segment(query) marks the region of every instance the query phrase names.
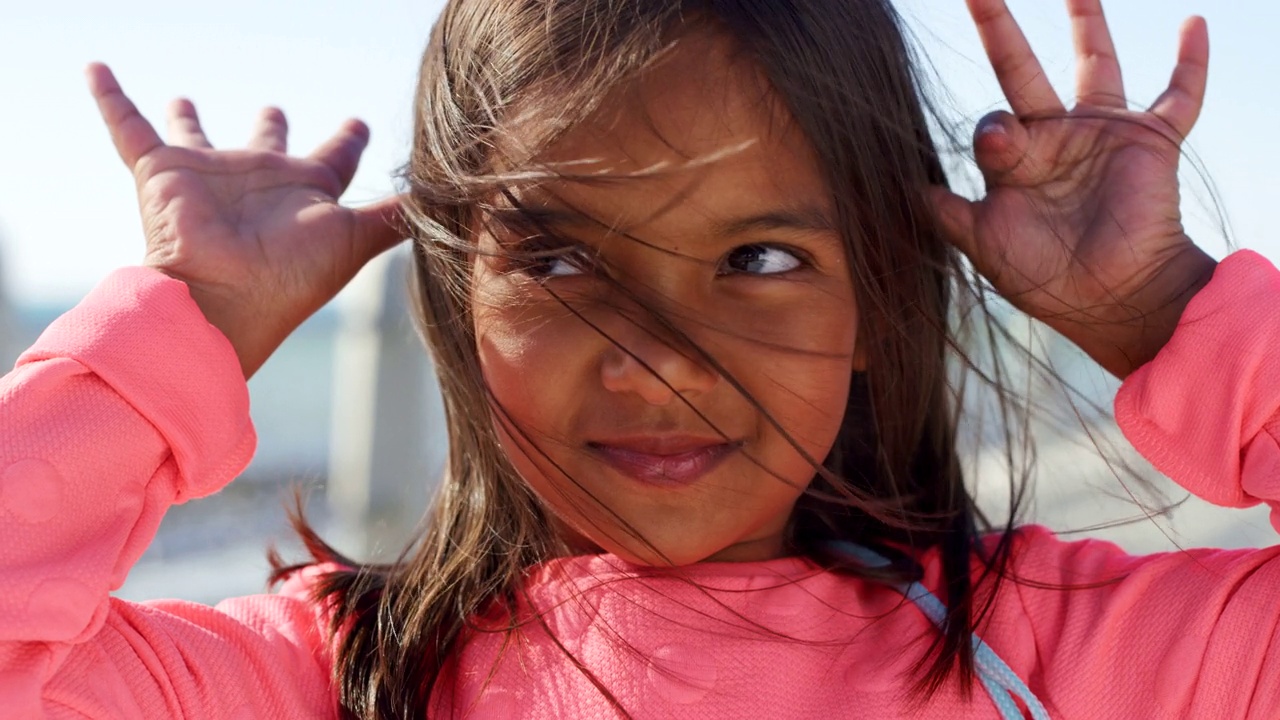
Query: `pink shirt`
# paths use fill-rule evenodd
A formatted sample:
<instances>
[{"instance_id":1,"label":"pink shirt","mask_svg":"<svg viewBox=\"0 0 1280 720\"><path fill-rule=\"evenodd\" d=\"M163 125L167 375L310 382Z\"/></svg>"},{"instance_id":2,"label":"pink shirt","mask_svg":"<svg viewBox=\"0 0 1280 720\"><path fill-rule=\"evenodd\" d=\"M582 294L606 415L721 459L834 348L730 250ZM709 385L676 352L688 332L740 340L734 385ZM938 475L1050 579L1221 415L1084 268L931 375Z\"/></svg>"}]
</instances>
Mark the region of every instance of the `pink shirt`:
<instances>
[{"instance_id":1,"label":"pink shirt","mask_svg":"<svg viewBox=\"0 0 1280 720\"><path fill-rule=\"evenodd\" d=\"M147 269L118 270L46 332L0 383L0 710L4 718L328 718L336 715L324 614L304 597L314 569L293 577L278 594L231 599L212 607L173 600L135 604L110 597L152 538L167 507L219 491L249 462L255 443L245 382L228 341L206 322L182 284ZM696 585L607 556L564 558L533 571L528 583L530 601L546 614L547 630L526 629L504 654L491 683L483 685L503 642L497 634L475 633L437 685L432 713L480 718L614 718L603 697L548 638L549 631L598 677L635 718L859 718L905 716L903 675L918 657L932 627L922 613L892 589L821 571L798 557L758 563L696 565L686 570ZM1200 550L1134 557L1102 541L1063 542L1041 527L1027 527L1016 542L1015 572L1037 583L1005 583L980 634L1057 718L1280 718L1280 564L1277 550ZM1186 310L1178 331L1159 357L1130 376L1116 398L1116 415L1126 436L1156 467L1202 498L1231 507L1280 502L1280 273L1259 255L1242 250L1227 259ZM948 684L922 715L950 719L995 717L995 706L979 688L968 703ZM924 584L937 592L938 564L930 552ZM1122 578L1090 589L1042 589L1039 584L1086 584Z\"/></svg>"}]
</instances>

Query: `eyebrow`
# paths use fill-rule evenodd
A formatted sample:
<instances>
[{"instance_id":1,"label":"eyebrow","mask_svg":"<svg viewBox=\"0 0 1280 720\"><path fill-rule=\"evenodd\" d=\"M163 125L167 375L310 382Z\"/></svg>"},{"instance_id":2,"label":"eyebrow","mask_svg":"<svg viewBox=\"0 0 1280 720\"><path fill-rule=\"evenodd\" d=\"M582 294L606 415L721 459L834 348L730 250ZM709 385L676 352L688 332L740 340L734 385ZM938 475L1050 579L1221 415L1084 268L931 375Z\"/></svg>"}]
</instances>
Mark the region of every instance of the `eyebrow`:
<instances>
[{"instance_id":1,"label":"eyebrow","mask_svg":"<svg viewBox=\"0 0 1280 720\"><path fill-rule=\"evenodd\" d=\"M775 210L723 222L718 225L718 233L725 236L739 235L755 231L790 230L829 232L836 229L828 214L817 207L798 207L800 208Z\"/></svg>"},{"instance_id":2,"label":"eyebrow","mask_svg":"<svg viewBox=\"0 0 1280 720\"><path fill-rule=\"evenodd\" d=\"M755 231L790 230L817 232L829 232L837 230L828 213L815 206L804 206L791 209L779 209L718 222L715 226L715 233L722 236L737 236ZM581 213L556 207L541 206L525 206L521 209L507 208L496 210L495 214L506 220L520 219L550 226L580 227L585 226L603 226L600 222Z\"/></svg>"}]
</instances>

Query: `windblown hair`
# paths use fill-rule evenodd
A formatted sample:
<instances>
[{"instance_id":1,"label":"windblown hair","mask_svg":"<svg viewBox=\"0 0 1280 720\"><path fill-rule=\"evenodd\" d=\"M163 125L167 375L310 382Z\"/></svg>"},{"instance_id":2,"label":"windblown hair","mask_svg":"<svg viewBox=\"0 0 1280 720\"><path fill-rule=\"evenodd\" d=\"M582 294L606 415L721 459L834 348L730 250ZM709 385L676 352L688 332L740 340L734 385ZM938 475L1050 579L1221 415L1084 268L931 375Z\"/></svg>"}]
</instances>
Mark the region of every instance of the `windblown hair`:
<instances>
[{"instance_id":1,"label":"windblown hair","mask_svg":"<svg viewBox=\"0 0 1280 720\"><path fill-rule=\"evenodd\" d=\"M477 227L492 199L546 171L521 164L596 111L601 98L632 81L689 32L723 32L761 75L811 145L827 182L856 292L859 342L867 351L867 371L856 374L838 439L795 509L788 535L791 550L835 571L884 578L830 554L828 540L848 540L879 549L896 560L886 575L905 580L921 576L914 552L939 548L948 616L920 663L917 691L926 696L958 672L967 691L975 672L969 635L983 621L995 592L975 592L974 560L998 583L1006 571L1011 537L985 547L978 538L994 529L965 487L957 451L958 388L953 367L969 363L954 329L954 318L982 305L984 292L956 250L945 241L930 210L928 188L948 183L938 149L943 128L924 91L921 67L890 0L451 0L435 27L421 65L412 156L404 172L409 191L418 318L434 358L444 399L450 447L446 475L420 538L394 564L360 565L326 544L297 516L296 524L315 560L345 566L322 576L315 597L333 610L335 672L343 718L423 718L438 679L473 618L490 607L514 607L528 569L566 551L543 508L501 451L477 354L471 302ZM273 582L299 569L274 560Z\"/></svg>"}]
</instances>

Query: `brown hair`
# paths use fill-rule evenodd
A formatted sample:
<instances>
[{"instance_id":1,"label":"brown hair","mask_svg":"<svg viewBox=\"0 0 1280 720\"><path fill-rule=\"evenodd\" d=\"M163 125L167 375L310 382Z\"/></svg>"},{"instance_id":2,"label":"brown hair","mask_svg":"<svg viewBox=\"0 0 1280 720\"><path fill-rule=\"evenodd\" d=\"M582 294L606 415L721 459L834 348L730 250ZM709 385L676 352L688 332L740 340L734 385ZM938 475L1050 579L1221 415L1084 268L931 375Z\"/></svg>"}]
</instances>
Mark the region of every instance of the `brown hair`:
<instances>
[{"instance_id":1,"label":"brown hair","mask_svg":"<svg viewBox=\"0 0 1280 720\"><path fill-rule=\"evenodd\" d=\"M592 113L601 97L636 76L685 32L713 26L730 37L766 79L815 150L830 188L856 291L868 370L855 376L839 438L795 510L789 536L793 550L837 571L869 574L826 550L828 540L848 540L886 550L940 548L946 623L920 662L920 689L926 696L958 669L967 692L975 670L969 635L985 616L995 592L976 593L971 564L975 555L997 583L1004 576L1010 548L1008 533L988 556L977 539L992 528L965 487L957 454L958 389L948 358L972 369L952 327L957 297L981 307L984 294L935 224L927 199L928 187L947 183L934 136L942 127L923 92L920 69L898 14L887 0L451 0L437 23L422 62L412 156L403 175L408 183L419 319L435 359L447 417L450 450L446 476L420 539L394 564L360 566L326 544L297 516L296 524L314 558L349 566L321 577L315 598L332 604L337 645L335 671L343 718L422 718L437 679L471 619L494 602L511 607L528 568L564 551L544 511L499 449L475 347L470 286L475 223L486 199L523 177L494 155L515 125L535 125L541 147ZM894 553L893 577L915 579L921 572L909 553ZM285 567L276 558L273 582L302 566Z\"/></svg>"}]
</instances>

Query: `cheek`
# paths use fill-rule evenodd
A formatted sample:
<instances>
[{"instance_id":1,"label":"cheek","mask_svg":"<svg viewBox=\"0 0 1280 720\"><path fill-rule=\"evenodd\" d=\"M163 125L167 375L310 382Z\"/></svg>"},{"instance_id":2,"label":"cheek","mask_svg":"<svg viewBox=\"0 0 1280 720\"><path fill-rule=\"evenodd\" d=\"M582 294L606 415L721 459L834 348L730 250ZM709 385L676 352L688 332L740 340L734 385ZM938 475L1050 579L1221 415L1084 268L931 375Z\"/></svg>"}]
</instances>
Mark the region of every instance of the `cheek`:
<instances>
[{"instance_id":1,"label":"cheek","mask_svg":"<svg viewBox=\"0 0 1280 720\"><path fill-rule=\"evenodd\" d=\"M744 320L739 337L753 338L751 342L733 342L737 347L726 353L725 368L740 378L745 388L795 441L819 461L834 440L845 412L852 373L860 367L855 355L857 315L850 292L838 285L829 293L811 293L802 302L777 304L751 313L749 322ZM782 432L769 426L762 434L782 437Z\"/></svg>"},{"instance_id":2,"label":"cheek","mask_svg":"<svg viewBox=\"0 0 1280 720\"><path fill-rule=\"evenodd\" d=\"M761 365L770 369L759 380L753 393L775 422L776 426L761 415L759 455L774 472L802 487L814 476L814 464L822 462L837 438L845 412L853 367L851 359L806 359L802 361L780 355L771 362L767 360Z\"/></svg>"},{"instance_id":3,"label":"cheek","mask_svg":"<svg viewBox=\"0 0 1280 720\"><path fill-rule=\"evenodd\" d=\"M557 301L522 283L481 275L478 280L472 306L478 357L484 379L500 412L531 434L555 439L565 432L573 415L576 398L581 397L591 377L592 339L581 320Z\"/></svg>"},{"instance_id":4,"label":"cheek","mask_svg":"<svg viewBox=\"0 0 1280 720\"><path fill-rule=\"evenodd\" d=\"M473 312L478 357L482 375L491 395L491 410L497 435L509 462L529 486L560 515L564 493L575 494L571 483L557 470L574 456L564 450L574 447L572 432L583 398L590 397L600 383L596 360L599 338L580 318L533 282L491 272L481 263L473 277ZM577 308L583 299L568 297Z\"/></svg>"},{"instance_id":5,"label":"cheek","mask_svg":"<svg viewBox=\"0 0 1280 720\"><path fill-rule=\"evenodd\" d=\"M583 552L597 552L596 545L578 530L578 509L591 499L558 469L573 465L574 446L571 429L580 409L580 399L589 393L591 347L582 335L582 322L560 308L506 305L476 311L477 348L482 373L492 395L493 420L501 448L517 474L548 505L561 537Z\"/></svg>"},{"instance_id":6,"label":"cheek","mask_svg":"<svg viewBox=\"0 0 1280 720\"><path fill-rule=\"evenodd\" d=\"M768 414L756 411L758 427L754 458L769 470L758 485L761 501L778 507L775 525L784 523L796 498L815 476L816 466L823 462L837 438L846 411L852 373L855 369L856 314L851 305L833 301L828 303L811 302L806 310L792 309L768 319L772 344L757 344L749 362L740 364L743 384Z\"/></svg>"},{"instance_id":7,"label":"cheek","mask_svg":"<svg viewBox=\"0 0 1280 720\"><path fill-rule=\"evenodd\" d=\"M551 388L572 388L572 383L581 382L581 369L572 367L573 359L579 357L569 333L557 329L558 321L536 320L528 308L489 306L482 311L477 305L476 320L477 350L483 376L491 394L492 417L502 449L518 474L544 499L555 496L556 489L547 477L556 472L543 453L558 454L555 449L568 439L565 430L574 411L572 400L576 392L551 392Z\"/></svg>"},{"instance_id":8,"label":"cheek","mask_svg":"<svg viewBox=\"0 0 1280 720\"><path fill-rule=\"evenodd\" d=\"M549 432L560 426L571 392L548 392L553 387L570 387L582 371L573 367L575 359L581 357L567 333L557 332L553 324L543 323L535 333L530 331L528 319L498 311L477 317L477 348L483 376L497 405L516 422L538 432Z\"/></svg>"}]
</instances>

